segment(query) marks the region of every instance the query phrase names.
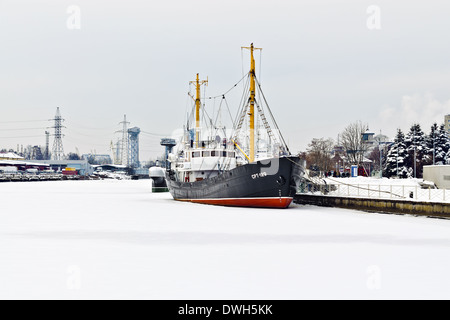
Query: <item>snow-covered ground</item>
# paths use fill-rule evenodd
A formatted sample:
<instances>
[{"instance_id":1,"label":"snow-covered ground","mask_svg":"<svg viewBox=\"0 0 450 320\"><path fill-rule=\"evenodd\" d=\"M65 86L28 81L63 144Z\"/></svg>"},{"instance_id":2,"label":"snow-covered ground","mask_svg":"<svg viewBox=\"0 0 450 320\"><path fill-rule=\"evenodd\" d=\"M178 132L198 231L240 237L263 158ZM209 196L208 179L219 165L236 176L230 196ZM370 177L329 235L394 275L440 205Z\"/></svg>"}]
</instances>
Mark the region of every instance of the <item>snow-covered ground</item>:
<instances>
[{"instance_id":1,"label":"snow-covered ground","mask_svg":"<svg viewBox=\"0 0 450 320\"><path fill-rule=\"evenodd\" d=\"M1 206L0 215L0 299L27 298L86 299L228 299L375 298L450 298L450 221L366 213L339 209L295 206L285 210L226 208L174 202L168 194L151 194L150 181L118 181L111 180L22 183L0 183Z\"/></svg>"},{"instance_id":2,"label":"snow-covered ground","mask_svg":"<svg viewBox=\"0 0 450 320\"><path fill-rule=\"evenodd\" d=\"M400 200L450 203L450 190L438 189L431 189L435 187L433 182L425 181L422 179L396 179L365 177L357 177L355 178L326 178L325 180L328 186L334 186L334 188L326 188L330 191L327 195L332 196L353 197L393 199Z\"/></svg>"},{"instance_id":3,"label":"snow-covered ground","mask_svg":"<svg viewBox=\"0 0 450 320\"><path fill-rule=\"evenodd\" d=\"M403 186L419 186L425 180L421 179L394 179L384 178L370 177L366 177L358 176L360 177L346 178L326 178L326 181L330 184L337 183L341 183L357 185L366 185L368 184L372 186L384 185Z\"/></svg>"}]
</instances>

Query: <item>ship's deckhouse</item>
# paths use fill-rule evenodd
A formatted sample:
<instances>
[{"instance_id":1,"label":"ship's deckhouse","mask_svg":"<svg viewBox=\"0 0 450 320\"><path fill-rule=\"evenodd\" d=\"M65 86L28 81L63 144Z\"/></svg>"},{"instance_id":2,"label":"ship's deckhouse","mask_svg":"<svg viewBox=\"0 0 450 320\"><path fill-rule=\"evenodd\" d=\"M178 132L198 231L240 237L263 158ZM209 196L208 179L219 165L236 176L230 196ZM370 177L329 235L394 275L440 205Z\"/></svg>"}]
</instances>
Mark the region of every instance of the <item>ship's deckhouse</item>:
<instances>
[{"instance_id":1,"label":"ship's deckhouse","mask_svg":"<svg viewBox=\"0 0 450 320\"><path fill-rule=\"evenodd\" d=\"M210 149L206 148L204 149L194 149L186 153L184 158L180 161L176 161L176 168L180 175L179 178L180 181L189 182L199 181L216 176L225 170L236 168L236 153L233 151L221 149Z\"/></svg>"}]
</instances>

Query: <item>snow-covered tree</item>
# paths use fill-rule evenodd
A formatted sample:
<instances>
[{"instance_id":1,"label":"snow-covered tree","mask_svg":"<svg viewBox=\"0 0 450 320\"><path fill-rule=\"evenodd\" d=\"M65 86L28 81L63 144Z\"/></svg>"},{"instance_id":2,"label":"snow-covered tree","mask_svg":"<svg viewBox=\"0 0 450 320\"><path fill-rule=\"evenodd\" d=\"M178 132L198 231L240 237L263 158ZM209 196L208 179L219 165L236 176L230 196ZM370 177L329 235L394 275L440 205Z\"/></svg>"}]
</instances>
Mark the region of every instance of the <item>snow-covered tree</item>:
<instances>
[{"instance_id":1,"label":"snow-covered tree","mask_svg":"<svg viewBox=\"0 0 450 320\"><path fill-rule=\"evenodd\" d=\"M438 126L436 123L432 125L430 134L426 138L427 147L429 151L429 157L431 161L427 161L425 164L429 165L434 164L438 165L442 165L446 163L446 156L450 148L450 142L447 134L445 129L445 125Z\"/></svg>"},{"instance_id":2,"label":"snow-covered tree","mask_svg":"<svg viewBox=\"0 0 450 320\"><path fill-rule=\"evenodd\" d=\"M442 164L450 164L450 138L447 132L444 124L442 124L439 129L438 135L438 139L437 140L439 145L441 149L441 155L440 153Z\"/></svg>"},{"instance_id":3,"label":"snow-covered tree","mask_svg":"<svg viewBox=\"0 0 450 320\"><path fill-rule=\"evenodd\" d=\"M423 174L423 168L424 164L430 163L430 151L427 146L425 135L421 128L420 124L414 124L410 129L406 136L405 140L406 146L406 150L408 155L407 160L407 165L411 173L412 171L412 177L416 177L420 178ZM414 161L416 161L416 165L414 165Z\"/></svg>"},{"instance_id":4,"label":"snow-covered tree","mask_svg":"<svg viewBox=\"0 0 450 320\"><path fill-rule=\"evenodd\" d=\"M407 154L405 140L405 136L401 129L398 129L396 137L393 144L389 148L386 158L384 173L386 177L410 178L410 172L407 165Z\"/></svg>"},{"instance_id":5,"label":"snow-covered tree","mask_svg":"<svg viewBox=\"0 0 450 320\"><path fill-rule=\"evenodd\" d=\"M430 133L430 134L425 137L425 140L429 153L428 157L430 161L427 161L426 165L439 164L441 161L441 164L443 160L445 157L445 153L443 156L444 158L442 158L441 150L440 145L438 139L439 130L439 126L435 123L431 126Z\"/></svg>"}]
</instances>

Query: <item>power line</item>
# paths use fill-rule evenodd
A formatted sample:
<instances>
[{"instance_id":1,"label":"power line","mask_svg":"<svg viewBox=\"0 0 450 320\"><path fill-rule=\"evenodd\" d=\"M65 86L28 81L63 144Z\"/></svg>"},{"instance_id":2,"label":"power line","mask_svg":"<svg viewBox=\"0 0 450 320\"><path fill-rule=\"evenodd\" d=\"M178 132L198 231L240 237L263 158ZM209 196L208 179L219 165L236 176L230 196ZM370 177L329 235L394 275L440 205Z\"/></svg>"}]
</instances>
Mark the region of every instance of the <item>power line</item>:
<instances>
[{"instance_id":1,"label":"power line","mask_svg":"<svg viewBox=\"0 0 450 320\"><path fill-rule=\"evenodd\" d=\"M153 136L160 137L166 137L170 135L166 135L160 134L152 133L144 131L141 131L141 133L142 133Z\"/></svg>"},{"instance_id":2,"label":"power line","mask_svg":"<svg viewBox=\"0 0 450 320\"><path fill-rule=\"evenodd\" d=\"M40 128L22 128L6 129L0 129L0 131L18 131L35 130L45 130L48 128L42 127Z\"/></svg>"},{"instance_id":3,"label":"power line","mask_svg":"<svg viewBox=\"0 0 450 320\"><path fill-rule=\"evenodd\" d=\"M0 121L0 123L26 123L41 122L48 122L48 120L29 120L27 121Z\"/></svg>"},{"instance_id":4,"label":"power line","mask_svg":"<svg viewBox=\"0 0 450 320\"><path fill-rule=\"evenodd\" d=\"M21 136L5 137L0 137L0 139L12 139L27 138L34 138L41 137L41 138L45 135L39 135L37 136Z\"/></svg>"},{"instance_id":5,"label":"power line","mask_svg":"<svg viewBox=\"0 0 450 320\"><path fill-rule=\"evenodd\" d=\"M117 128L117 126L101 127L90 127L83 125L77 123L70 120L65 122L67 123L67 124L72 126L75 127L85 130L102 130L107 131L111 130L115 128Z\"/></svg>"}]
</instances>

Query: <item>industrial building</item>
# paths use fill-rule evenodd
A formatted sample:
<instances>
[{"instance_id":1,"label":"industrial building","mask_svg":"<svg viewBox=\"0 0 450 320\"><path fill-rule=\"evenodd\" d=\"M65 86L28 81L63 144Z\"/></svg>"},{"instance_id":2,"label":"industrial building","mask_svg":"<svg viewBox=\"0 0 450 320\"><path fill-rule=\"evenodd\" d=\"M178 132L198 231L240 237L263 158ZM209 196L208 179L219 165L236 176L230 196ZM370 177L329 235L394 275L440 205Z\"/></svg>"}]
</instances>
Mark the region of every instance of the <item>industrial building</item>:
<instances>
[{"instance_id":1,"label":"industrial building","mask_svg":"<svg viewBox=\"0 0 450 320\"><path fill-rule=\"evenodd\" d=\"M87 160L43 160L41 161L34 161L32 162L49 165L51 169L55 171L56 172L60 172L67 168L71 168L76 170L80 176L87 176L91 175L94 171L94 167L93 166L89 164Z\"/></svg>"}]
</instances>

